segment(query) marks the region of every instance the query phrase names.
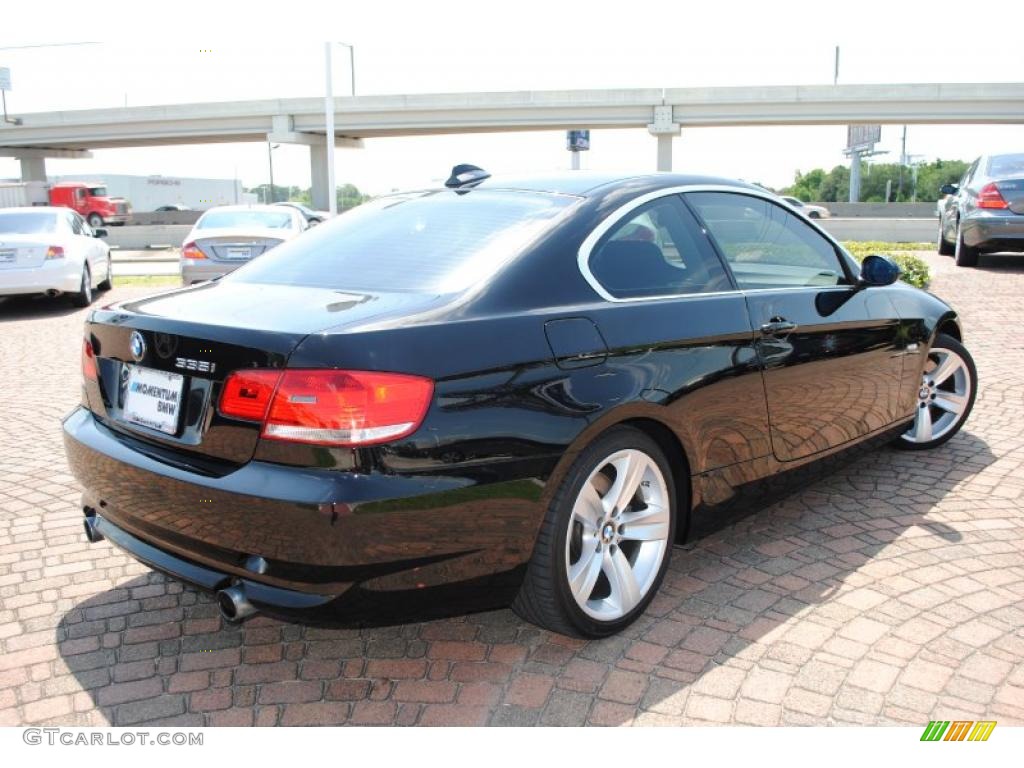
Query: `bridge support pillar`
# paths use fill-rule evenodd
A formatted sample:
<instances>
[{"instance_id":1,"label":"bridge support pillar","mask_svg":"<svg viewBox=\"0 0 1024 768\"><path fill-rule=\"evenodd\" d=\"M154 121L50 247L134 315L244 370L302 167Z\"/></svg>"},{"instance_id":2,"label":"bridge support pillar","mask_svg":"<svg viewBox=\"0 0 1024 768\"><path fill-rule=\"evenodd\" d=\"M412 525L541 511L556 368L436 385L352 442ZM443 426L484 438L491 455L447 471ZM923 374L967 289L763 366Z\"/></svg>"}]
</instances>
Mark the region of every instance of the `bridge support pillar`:
<instances>
[{"instance_id":1,"label":"bridge support pillar","mask_svg":"<svg viewBox=\"0 0 1024 768\"><path fill-rule=\"evenodd\" d=\"M39 181L43 182L47 181L45 162L45 157L21 157L20 160L22 181Z\"/></svg>"},{"instance_id":2,"label":"bridge support pillar","mask_svg":"<svg viewBox=\"0 0 1024 768\"><path fill-rule=\"evenodd\" d=\"M657 138L657 156L656 171L671 171L673 163L672 159L673 139L681 134L681 128L680 124L673 122L673 111L670 105L654 106L653 117L653 122L648 125L648 132Z\"/></svg>"},{"instance_id":3,"label":"bridge support pillar","mask_svg":"<svg viewBox=\"0 0 1024 768\"><path fill-rule=\"evenodd\" d=\"M328 159L327 148L324 143L309 145L310 155L311 199L311 207L317 210L325 211L329 210L330 195L327 163Z\"/></svg>"}]
</instances>

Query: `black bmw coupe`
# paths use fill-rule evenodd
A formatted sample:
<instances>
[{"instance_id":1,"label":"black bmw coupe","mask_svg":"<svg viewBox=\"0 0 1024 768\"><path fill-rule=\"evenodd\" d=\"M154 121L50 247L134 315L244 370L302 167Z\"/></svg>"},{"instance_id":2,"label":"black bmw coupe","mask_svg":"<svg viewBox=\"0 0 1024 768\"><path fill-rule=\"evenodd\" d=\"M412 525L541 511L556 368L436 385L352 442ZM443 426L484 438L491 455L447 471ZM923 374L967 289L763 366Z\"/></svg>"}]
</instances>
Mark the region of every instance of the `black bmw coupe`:
<instances>
[{"instance_id":1,"label":"black bmw coupe","mask_svg":"<svg viewBox=\"0 0 1024 768\"><path fill-rule=\"evenodd\" d=\"M324 224L216 281L95 310L88 317L82 351L83 399L62 424L70 465L82 485L86 532L91 541L107 539L156 569L216 593L223 615L237 621L257 612L312 621L350 617L375 606L416 606L433 600L456 610L510 603L523 617L560 633L605 636L632 623L651 601L693 513L729 503L770 478L870 439L918 450L938 446L957 433L972 408L978 380L954 310L932 295L899 282L895 263L875 255L858 264L824 231L760 188L724 179L677 175L604 176L587 174L498 179L470 166L458 166L444 188L384 196Z\"/></svg>"}]
</instances>

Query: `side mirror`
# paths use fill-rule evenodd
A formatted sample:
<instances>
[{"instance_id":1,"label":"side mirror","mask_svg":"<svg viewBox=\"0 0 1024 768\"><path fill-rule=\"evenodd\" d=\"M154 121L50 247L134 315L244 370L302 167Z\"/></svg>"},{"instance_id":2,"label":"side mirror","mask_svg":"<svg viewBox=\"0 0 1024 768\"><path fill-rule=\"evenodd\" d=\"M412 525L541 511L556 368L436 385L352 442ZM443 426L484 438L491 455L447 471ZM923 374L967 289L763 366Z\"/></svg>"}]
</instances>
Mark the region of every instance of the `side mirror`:
<instances>
[{"instance_id":1,"label":"side mirror","mask_svg":"<svg viewBox=\"0 0 1024 768\"><path fill-rule=\"evenodd\" d=\"M940 187L940 193L944 195L950 195L957 194L959 190L959 186L952 184L945 184Z\"/></svg>"},{"instance_id":2,"label":"side mirror","mask_svg":"<svg viewBox=\"0 0 1024 768\"><path fill-rule=\"evenodd\" d=\"M860 287L886 286L895 283L901 273L900 267L890 258L876 254L872 254L865 257L862 263L859 283Z\"/></svg>"},{"instance_id":3,"label":"side mirror","mask_svg":"<svg viewBox=\"0 0 1024 768\"><path fill-rule=\"evenodd\" d=\"M102 228L98 228L93 231L93 236L96 238L103 238L107 237L108 233L106 229Z\"/></svg>"}]
</instances>

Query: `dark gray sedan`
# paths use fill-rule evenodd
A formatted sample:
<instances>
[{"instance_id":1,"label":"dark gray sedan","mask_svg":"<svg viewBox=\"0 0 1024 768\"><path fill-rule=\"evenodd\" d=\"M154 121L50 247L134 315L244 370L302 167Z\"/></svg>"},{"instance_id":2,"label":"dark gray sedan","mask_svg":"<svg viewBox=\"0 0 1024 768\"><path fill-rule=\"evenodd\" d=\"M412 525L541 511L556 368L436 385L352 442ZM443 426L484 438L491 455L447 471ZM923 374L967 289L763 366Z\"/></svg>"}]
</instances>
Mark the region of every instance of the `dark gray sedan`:
<instances>
[{"instance_id":1,"label":"dark gray sedan","mask_svg":"<svg viewBox=\"0 0 1024 768\"><path fill-rule=\"evenodd\" d=\"M959 184L945 184L940 191L949 196L939 208L938 250L940 254L955 256L957 266L976 267L980 254L996 252L1024 252L1024 153L980 156L968 169Z\"/></svg>"}]
</instances>

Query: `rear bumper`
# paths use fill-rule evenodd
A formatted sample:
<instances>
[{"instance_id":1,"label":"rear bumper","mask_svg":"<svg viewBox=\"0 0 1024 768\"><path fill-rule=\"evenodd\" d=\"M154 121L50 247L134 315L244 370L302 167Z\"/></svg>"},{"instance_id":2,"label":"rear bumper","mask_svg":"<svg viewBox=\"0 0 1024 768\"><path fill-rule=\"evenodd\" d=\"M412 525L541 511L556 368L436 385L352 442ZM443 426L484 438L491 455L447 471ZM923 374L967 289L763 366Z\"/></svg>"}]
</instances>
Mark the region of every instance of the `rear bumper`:
<instances>
[{"instance_id":1,"label":"rear bumper","mask_svg":"<svg viewBox=\"0 0 1024 768\"><path fill-rule=\"evenodd\" d=\"M1004 251L1024 251L1024 215L1002 212L998 214L972 215L962 219L960 224L965 244L970 247L993 252Z\"/></svg>"},{"instance_id":2,"label":"rear bumper","mask_svg":"<svg viewBox=\"0 0 1024 768\"><path fill-rule=\"evenodd\" d=\"M530 480L496 482L483 488L460 478L369 474L295 467L252 461L220 476L203 475L168 464L137 450L131 441L98 421L89 410L78 408L63 421L64 441L71 470L83 487L83 507L100 517L101 533L145 563L207 589L244 579L253 604L262 609L335 608L348 591L386 596L391 603L401 595L443 587L449 600L458 600L451 588L464 584L490 605L505 603L514 595L521 569L530 556L542 515L541 484ZM268 567L259 576L246 570L245 562L254 555L265 559Z\"/></svg>"},{"instance_id":3,"label":"rear bumper","mask_svg":"<svg viewBox=\"0 0 1024 768\"><path fill-rule=\"evenodd\" d=\"M53 289L60 292L77 292L81 286L82 266L80 262L72 262L64 259L46 261L41 266L0 270L0 296L44 293Z\"/></svg>"},{"instance_id":4,"label":"rear bumper","mask_svg":"<svg viewBox=\"0 0 1024 768\"><path fill-rule=\"evenodd\" d=\"M212 280L232 272L247 262L229 263L218 262L208 259L181 259L179 266L183 285L189 285L194 283Z\"/></svg>"}]
</instances>

